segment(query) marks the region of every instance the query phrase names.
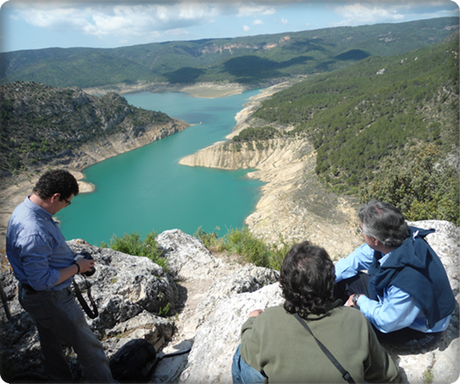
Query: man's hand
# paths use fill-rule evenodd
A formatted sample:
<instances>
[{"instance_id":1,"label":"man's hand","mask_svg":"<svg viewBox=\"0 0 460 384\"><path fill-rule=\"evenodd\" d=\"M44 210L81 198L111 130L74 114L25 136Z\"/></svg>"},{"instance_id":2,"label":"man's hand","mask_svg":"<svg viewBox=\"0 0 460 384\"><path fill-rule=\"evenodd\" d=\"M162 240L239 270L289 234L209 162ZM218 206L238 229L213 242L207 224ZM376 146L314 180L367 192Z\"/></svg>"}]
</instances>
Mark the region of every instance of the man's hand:
<instances>
[{"instance_id":1,"label":"man's hand","mask_svg":"<svg viewBox=\"0 0 460 384\"><path fill-rule=\"evenodd\" d=\"M89 271L93 266L94 268L95 260L93 259L86 259L82 257L75 262L79 265L80 269L80 273L83 273Z\"/></svg>"},{"instance_id":2,"label":"man's hand","mask_svg":"<svg viewBox=\"0 0 460 384\"><path fill-rule=\"evenodd\" d=\"M55 285L57 285L70 278L74 276L78 273L75 263L77 263L77 264L79 268L79 273L83 273L91 269L94 265L95 264L95 260L90 260L82 258L79 258L76 262L65 268L59 270L61 276Z\"/></svg>"},{"instance_id":3,"label":"man's hand","mask_svg":"<svg viewBox=\"0 0 460 384\"><path fill-rule=\"evenodd\" d=\"M253 311L249 314L248 318L249 316L249 318L252 317L256 317L264 311L260 309L258 309Z\"/></svg>"}]
</instances>

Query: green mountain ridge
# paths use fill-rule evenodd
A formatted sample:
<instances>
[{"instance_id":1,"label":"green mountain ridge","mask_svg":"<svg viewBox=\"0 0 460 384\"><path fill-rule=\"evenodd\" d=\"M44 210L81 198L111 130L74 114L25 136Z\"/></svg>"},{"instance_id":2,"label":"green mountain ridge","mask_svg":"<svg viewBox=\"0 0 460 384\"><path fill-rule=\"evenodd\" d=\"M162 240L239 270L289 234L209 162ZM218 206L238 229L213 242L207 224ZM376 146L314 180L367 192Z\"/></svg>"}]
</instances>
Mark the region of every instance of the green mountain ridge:
<instances>
[{"instance_id":1,"label":"green mountain ridge","mask_svg":"<svg viewBox=\"0 0 460 384\"><path fill-rule=\"evenodd\" d=\"M273 137L273 129L269 124L293 126L291 131L278 133L303 137L311 142L317 151L316 166L316 175L336 193L360 194L362 201L377 198L392 202L407 213L413 211L412 221L428 217L458 222L459 215L459 177L458 162L451 160L458 158L459 138L459 34L454 34L443 42L391 57L369 57L348 68L311 77L276 94L264 102L253 116L263 121L265 126L242 132L232 140L237 147L241 142L263 137L268 138Z\"/></svg>"},{"instance_id":2,"label":"green mountain ridge","mask_svg":"<svg viewBox=\"0 0 460 384\"><path fill-rule=\"evenodd\" d=\"M254 85L267 80L329 71L347 67L364 58L374 55L390 56L439 42L458 28L458 18L440 18L397 24L383 24L368 26L331 28L308 31L223 39L207 39L192 41L157 43L110 49L80 48L55 48L0 53L0 85L17 81L33 81L57 87L77 86L82 88L122 83L130 84L141 81L178 83L213 82L235 82Z\"/></svg>"},{"instance_id":3,"label":"green mountain ridge","mask_svg":"<svg viewBox=\"0 0 460 384\"><path fill-rule=\"evenodd\" d=\"M349 186L357 185L359 181L370 181L380 159L419 141L436 143L447 151L458 147L458 36L445 42L388 58L376 57L367 58L346 69L312 77L276 94L269 100L264 102L254 116L266 121L296 126L289 134L307 134L318 153L317 173L329 179L333 178Z\"/></svg>"}]
</instances>

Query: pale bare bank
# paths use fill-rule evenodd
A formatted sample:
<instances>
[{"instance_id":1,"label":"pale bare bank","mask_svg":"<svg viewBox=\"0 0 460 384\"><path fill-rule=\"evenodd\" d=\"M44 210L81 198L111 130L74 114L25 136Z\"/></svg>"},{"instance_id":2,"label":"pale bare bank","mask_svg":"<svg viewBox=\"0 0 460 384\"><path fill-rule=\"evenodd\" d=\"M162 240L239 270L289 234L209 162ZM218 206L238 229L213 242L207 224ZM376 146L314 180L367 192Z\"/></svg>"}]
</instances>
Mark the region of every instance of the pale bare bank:
<instances>
[{"instance_id":1,"label":"pale bare bank","mask_svg":"<svg viewBox=\"0 0 460 384\"><path fill-rule=\"evenodd\" d=\"M122 95L125 94L145 92L159 93L164 92L182 92L187 93L194 97L203 98L212 98L225 97L237 94L239 94L248 89L248 88L236 83L227 83L223 84L217 83L199 83L191 84L186 86L167 83L155 83L144 81L140 81L133 84L126 84L122 83L113 85L85 88L84 91L93 95L102 95L110 92L114 92Z\"/></svg>"},{"instance_id":2,"label":"pale bare bank","mask_svg":"<svg viewBox=\"0 0 460 384\"><path fill-rule=\"evenodd\" d=\"M258 171L248 173L248 177L259 179L266 183L261 189L262 194L253 213L246 218L245 222L256 236L272 243L279 243L281 238L287 241L298 241L309 240L325 248L334 259L345 256L362 243L362 239L354 232L357 224L356 202L351 199L340 197L326 191L316 177L314 170L316 163L316 154L313 148L304 138L300 139L284 137L267 141L262 148L244 146L237 152L225 147L225 142L218 142L180 160L180 165L210 167L230 170L254 168ZM285 83L265 89L251 99L235 117L237 123L233 131L227 138L231 138L247 127L267 124L252 118L252 114L264 99L292 84Z\"/></svg>"}]
</instances>

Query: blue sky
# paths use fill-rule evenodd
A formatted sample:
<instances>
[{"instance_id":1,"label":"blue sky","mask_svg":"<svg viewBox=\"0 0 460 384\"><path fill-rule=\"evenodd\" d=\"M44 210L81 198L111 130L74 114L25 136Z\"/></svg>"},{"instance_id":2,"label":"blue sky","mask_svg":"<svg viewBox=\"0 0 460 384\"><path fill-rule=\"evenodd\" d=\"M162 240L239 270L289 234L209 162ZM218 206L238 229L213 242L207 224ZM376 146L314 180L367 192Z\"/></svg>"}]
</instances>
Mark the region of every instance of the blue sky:
<instances>
[{"instance_id":1,"label":"blue sky","mask_svg":"<svg viewBox=\"0 0 460 384\"><path fill-rule=\"evenodd\" d=\"M395 23L446 16L459 16L459 7L456 2L449 0L377 0L355 1L339 0L335 1L269 0L217 0L213 1L189 0L176 1L120 0L59 0L0 0L1 7L0 20L0 51L4 52L28 49L82 47L109 48L175 40L193 40L205 38L231 37L291 32L341 26L354 26L381 23Z\"/></svg>"}]
</instances>

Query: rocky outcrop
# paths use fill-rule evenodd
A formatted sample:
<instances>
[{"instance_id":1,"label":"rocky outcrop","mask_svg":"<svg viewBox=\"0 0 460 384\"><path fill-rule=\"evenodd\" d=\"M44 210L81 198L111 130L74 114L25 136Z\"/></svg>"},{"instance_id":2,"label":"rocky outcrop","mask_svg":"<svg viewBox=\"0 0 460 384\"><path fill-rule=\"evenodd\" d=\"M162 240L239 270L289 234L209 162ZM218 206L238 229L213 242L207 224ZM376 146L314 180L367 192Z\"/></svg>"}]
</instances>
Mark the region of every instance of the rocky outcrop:
<instances>
[{"instance_id":1,"label":"rocky outcrop","mask_svg":"<svg viewBox=\"0 0 460 384\"><path fill-rule=\"evenodd\" d=\"M225 255L217 257L210 253L200 241L178 230L162 232L157 239L169 266L169 274L145 257L132 256L111 250L92 246L82 240L73 240L68 243L74 251L89 251L97 261L97 273L90 279L93 296L99 307L100 317L88 321L97 336L101 338L107 355L111 357L123 345L133 338L145 338L155 346L161 358L165 353L190 351L182 355L160 359L150 382L212 383L216 382L231 383L231 359L240 339L240 328L252 310L277 305L283 302L278 282L278 272L264 268L241 264ZM386 347L399 367L406 383L421 384L431 375L434 383L452 383L459 378L459 314L457 306L448 329L437 343L428 347L415 344L405 349ZM9 322L2 310L1 331L3 363L2 377L12 377L18 372L42 373L37 335L31 320L18 304L16 296L16 283L7 262L2 260L1 282L7 296L12 318ZM423 221L410 224L423 228L435 228L436 232L426 237L445 265L458 304L460 298L458 266L459 256L458 229L451 223L440 221ZM70 362L77 379L81 374L76 357L71 355ZM167 307L169 312L167 317L159 316Z\"/></svg>"},{"instance_id":2,"label":"rocky outcrop","mask_svg":"<svg viewBox=\"0 0 460 384\"><path fill-rule=\"evenodd\" d=\"M236 293L216 303L214 311L208 319L198 330L194 340L194 344L185 368L180 377L179 382L191 383L200 382L212 383L217 382L231 383L231 359L240 339L240 328L251 311L258 308L264 309L282 302L278 284L272 284L252 293ZM458 360L460 356L459 351L459 323L457 306L448 329L439 343L428 348L422 346L414 345L405 349L396 349L386 346L393 358L399 366L406 383L413 383L422 384L432 374L433 383L451 383L457 380L459 376ZM445 266L458 303L460 298L459 289L458 261L459 257L458 229L451 223L439 221L424 221L411 224L423 228L435 228L436 232L428 236L428 241L437 252Z\"/></svg>"}]
</instances>

